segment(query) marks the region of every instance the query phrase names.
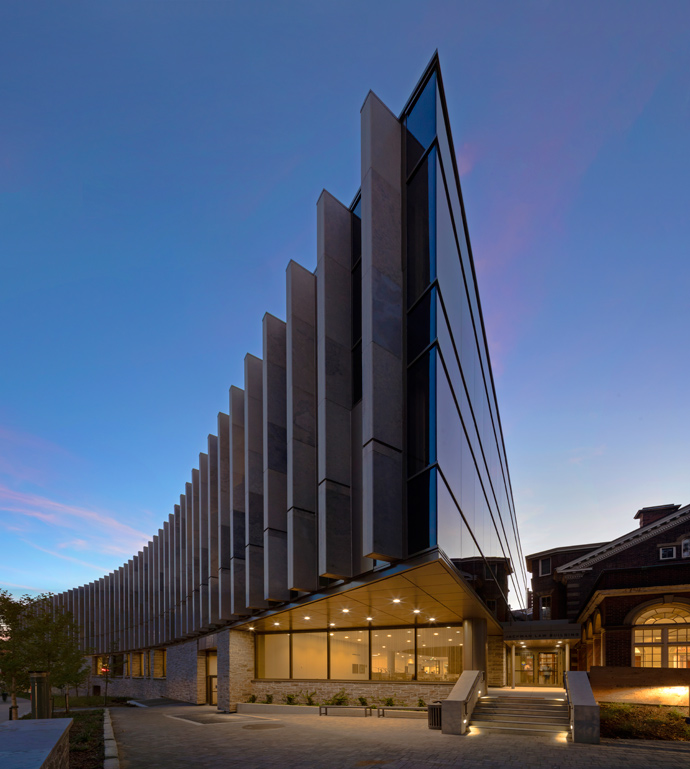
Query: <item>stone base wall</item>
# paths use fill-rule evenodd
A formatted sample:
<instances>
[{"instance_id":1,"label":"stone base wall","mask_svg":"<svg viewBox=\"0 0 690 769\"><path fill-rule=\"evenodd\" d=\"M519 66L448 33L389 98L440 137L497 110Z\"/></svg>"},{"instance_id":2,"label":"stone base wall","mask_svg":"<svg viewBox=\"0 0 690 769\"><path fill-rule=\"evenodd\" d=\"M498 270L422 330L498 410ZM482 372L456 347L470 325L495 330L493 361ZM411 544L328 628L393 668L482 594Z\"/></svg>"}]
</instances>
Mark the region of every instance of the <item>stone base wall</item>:
<instances>
[{"instance_id":1,"label":"stone base wall","mask_svg":"<svg viewBox=\"0 0 690 769\"><path fill-rule=\"evenodd\" d=\"M167 691L166 696L178 700L195 704L202 704L206 702L206 652L198 652L198 643L196 639L188 642L167 647Z\"/></svg>"},{"instance_id":2,"label":"stone base wall","mask_svg":"<svg viewBox=\"0 0 690 769\"><path fill-rule=\"evenodd\" d=\"M506 685L506 664L505 645L502 637L498 636L489 636L488 641L487 668L487 685L493 687L502 687Z\"/></svg>"},{"instance_id":3,"label":"stone base wall","mask_svg":"<svg viewBox=\"0 0 690 769\"><path fill-rule=\"evenodd\" d=\"M108 684L108 696L126 696L135 699L152 699L167 696L167 679L133 678L111 678ZM100 695L105 694L105 682L102 677L96 676L91 676L89 682L89 693L92 694L94 686L100 686Z\"/></svg>"},{"instance_id":4,"label":"stone base wall","mask_svg":"<svg viewBox=\"0 0 690 769\"><path fill-rule=\"evenodd\" d=\"M369 704L380 704L384 698L392 697L397 705L417 706L420 697L427 703L447 698L455 683L386 682L378 681L311 681L257 680L252 681L252 692L256 697L258 702L265 701L267 694L272 694L274 704L284 704L286 694L303 694L297 697L299 702L305 703L304 692L312 693L315 701L321 704L342 689L350 699L350 704L357 704L357 698L361 696L366 698Z\"/></svg>"}]
</instances>

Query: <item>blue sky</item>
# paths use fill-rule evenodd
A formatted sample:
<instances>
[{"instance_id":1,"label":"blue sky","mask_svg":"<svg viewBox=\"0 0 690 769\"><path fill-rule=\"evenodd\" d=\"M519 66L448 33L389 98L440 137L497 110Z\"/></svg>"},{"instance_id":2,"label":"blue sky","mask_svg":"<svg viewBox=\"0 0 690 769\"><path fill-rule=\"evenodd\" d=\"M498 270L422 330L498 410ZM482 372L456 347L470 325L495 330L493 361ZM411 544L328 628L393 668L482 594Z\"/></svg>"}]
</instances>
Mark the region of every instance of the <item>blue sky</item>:
<instances>
[{"instance_id":1,"label":"blue sky","mask_svg":"<svg viewBox=\"0 0 690 769\"><path fill-rule=\"evenodd\" d=\"M261 319L266 310L284 318L284 270L290 258L315 268L315 203L323 187L348 204L359 186L359 110L370 88L398 113L434 50L439 48L501 412L524 552L615 537L636 526L632 516L641 505L690 502L689 334L690 232L690 7L686 2L336 2L251 3L167 0L43 2L6 0L0 7L0 532L0 588L60 591L92 580L120 565L157 530L181 493L233 384L241 385L244 353L261 354Z\"/></svg>"}]
</instances>

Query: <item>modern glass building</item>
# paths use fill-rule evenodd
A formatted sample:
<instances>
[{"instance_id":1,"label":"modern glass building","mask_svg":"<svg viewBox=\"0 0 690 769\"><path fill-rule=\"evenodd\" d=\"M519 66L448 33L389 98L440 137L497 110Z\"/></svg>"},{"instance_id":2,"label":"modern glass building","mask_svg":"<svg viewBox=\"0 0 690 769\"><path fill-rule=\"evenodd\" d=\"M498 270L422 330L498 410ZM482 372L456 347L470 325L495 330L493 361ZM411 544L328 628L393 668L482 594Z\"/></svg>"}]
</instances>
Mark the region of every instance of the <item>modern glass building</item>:
<instances>
[{"instance_id":1,"label":"modern glass building","mask_svg":"<svg viewBox=\"0 0 690 769\"><path fill-rule=\"evenodd\" d=\"M317 204L317 267L314 273L292 262L287 267L286 320L264 316L262 359L247 354L243 388L230 388L228 414L218 414L218 428L167 521L145 548L113 574L54 599L74 612L82 626L84 650L113 656L114 690L218 703L223 709L252 695L312 688L322 696L340 689L366 697L395 690L398 701L434 698L466 669L485 669L492 685L506 683L506 657L502 626L525 597L526 581L498 407L439 64L435 55L398 118L371 92L362 107L361 187L349 207L324 191Z\"/></svg>"}]
</instances>

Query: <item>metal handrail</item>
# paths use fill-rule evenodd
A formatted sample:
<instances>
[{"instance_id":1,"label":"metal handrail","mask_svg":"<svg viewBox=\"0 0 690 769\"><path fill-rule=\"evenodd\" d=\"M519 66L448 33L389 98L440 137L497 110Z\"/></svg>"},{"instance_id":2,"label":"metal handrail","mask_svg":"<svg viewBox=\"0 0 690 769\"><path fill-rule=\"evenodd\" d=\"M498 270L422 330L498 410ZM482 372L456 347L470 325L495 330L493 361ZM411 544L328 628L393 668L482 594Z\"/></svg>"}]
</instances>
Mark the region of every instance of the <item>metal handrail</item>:
<instances>
[{"instance_id":1,"label":"metal handrail","mask_svg":"<svg viewBox=\"0 0 690 769\"><path fill-rule=\"evenodd\" d=\"M479 675L475 679L470 690L467 698L464 703L464 717L469 719L468 705L472 700L474 696L475 690L478 684L482 684L484 681L484 672L479 670Z\"/></svg>"}]
</instances>

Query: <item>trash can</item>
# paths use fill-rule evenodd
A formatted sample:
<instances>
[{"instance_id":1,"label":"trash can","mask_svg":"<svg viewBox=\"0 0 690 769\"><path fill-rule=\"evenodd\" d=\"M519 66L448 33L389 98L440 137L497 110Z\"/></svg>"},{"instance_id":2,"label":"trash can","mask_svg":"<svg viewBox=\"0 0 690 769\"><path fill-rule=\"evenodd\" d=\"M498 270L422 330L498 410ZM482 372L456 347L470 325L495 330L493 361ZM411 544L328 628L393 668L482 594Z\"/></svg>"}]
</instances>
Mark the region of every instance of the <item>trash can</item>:
<instances>
[{"instance_id":1,"label":"trash can","mask_svg":"<svg viewBox=\"0 0 690 769\"><path fill-rule=\"evenodd\" d=\"M428 705L428 728L434 730L441 730L442 726L442 705L441 701L437 701Z\"/></svg>"}]
</instances>

